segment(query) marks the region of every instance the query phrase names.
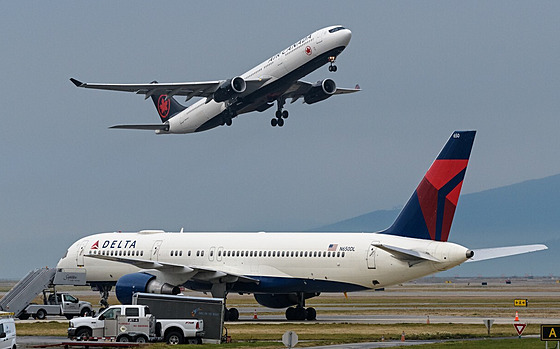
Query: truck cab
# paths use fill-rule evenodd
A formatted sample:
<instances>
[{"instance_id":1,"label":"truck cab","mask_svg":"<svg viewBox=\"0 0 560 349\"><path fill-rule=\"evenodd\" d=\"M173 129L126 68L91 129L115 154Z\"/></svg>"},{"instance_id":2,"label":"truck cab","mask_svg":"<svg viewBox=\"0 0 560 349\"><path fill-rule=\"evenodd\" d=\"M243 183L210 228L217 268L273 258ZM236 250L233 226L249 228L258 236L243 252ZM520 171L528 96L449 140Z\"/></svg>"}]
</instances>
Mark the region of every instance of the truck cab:
<instances>
[{"instance_id":1,"label":"truck cab","mask_svg":"<svg viewBox=\"0 0 560 349\"><path fill-rule=\"evenodd\" d=\"M0 349L16 349L17 345L16 344L16 331L14 319L14 313L0 312Z\"/></svg>"}]
</instances>

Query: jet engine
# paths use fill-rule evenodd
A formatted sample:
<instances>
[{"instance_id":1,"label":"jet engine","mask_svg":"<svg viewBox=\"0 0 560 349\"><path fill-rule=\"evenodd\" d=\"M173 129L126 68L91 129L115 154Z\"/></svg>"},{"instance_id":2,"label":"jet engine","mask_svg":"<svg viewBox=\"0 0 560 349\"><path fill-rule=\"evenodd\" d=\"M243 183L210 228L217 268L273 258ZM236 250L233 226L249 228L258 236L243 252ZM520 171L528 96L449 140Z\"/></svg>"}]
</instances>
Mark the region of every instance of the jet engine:
<instances>
[{"instance_id":1,"label":"jet engine","mask_svg":"<svg viewBox=\"0 0 560 349\"><path fill-rule=\"evenodd\" d=\"M270 308L285 308L289 307L293 305L298 305L298 297L296 293L292 294L254 294L255 300L261 305ZM303 295L304 299L308 299L319 295L319 293L304 293Z\"/></svg>"},{"instance_id":2,"label":"jet engine","mask_svg":"<svg viewBox=\"0 0 560 349\"><path fill-rule=\"evenodd\" d=\"M227 100L231 98L237 94L243 93L246 88L246 83L244 79L238 76L231 79L226 80L214 93L213 99L217 102L222 102Z\"/></svg>"},{"instance_id":3,"label":"jet engine","mask_svg":"<svg viewBox=\"0 0 560 349\"><path fill-rule=\"evenodd\" d=\"M333 95L336 91L336 83L331 79L325 79L320 81L313 85L309 91L304 95L304 101L308 104L312 104L326 99Z\"/></svg>"},{"instance_id":4,"label":"jet engine","mask_svg":"<svg viewBox=\"0 0 560 349\"><path fill-rule=\"evenodd\" d=\"M147 293L168 294L175 295L180 293L179 287L171 285L167 283L163 283L157 280L156 276L146 273L141 272L124 275L118 280L115 287L115 292L118 300L123 304L132 304L132 294L139 292Z\"/></svg>"}]
</instances>

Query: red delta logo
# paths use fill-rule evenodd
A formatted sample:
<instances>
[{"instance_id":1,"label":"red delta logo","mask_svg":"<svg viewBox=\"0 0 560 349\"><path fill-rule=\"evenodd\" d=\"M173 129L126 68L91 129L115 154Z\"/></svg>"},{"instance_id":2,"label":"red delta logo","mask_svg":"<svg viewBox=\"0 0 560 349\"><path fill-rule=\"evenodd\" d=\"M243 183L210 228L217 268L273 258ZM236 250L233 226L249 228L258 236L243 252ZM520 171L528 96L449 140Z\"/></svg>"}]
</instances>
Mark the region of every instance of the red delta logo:
<instances>
[{"instance_id":1,"label":"red delta logo","mask_svg":"<svg viewBox=\"0 0 560 349\"><path fill-rule=\"evenodd\" d=\"M305 48L305 52L308 56L312 54L312 50L310 46L308 46Z\"/></svg>"},{"instance_id":2,"label":"red delta logo","mask_svg":"<svg viewBox=\"0 0 560 349\"><path fill-rule=\"evenodd\" d=\"M468 160L451 160L441 159L435 161L420 184L417 189L417 194L426 225L429 233L432 240L447 241L453 218L458 201Z\"/></svg>"},{"instance_id":3,"label":"red delta logo","mask_svg":"<svg viewBox=\"0 0 560 349\"><path fill-rule=\"evenodd\" d=\"M99 241L96 241L91 247L92 250L97 249L99 249Z\"/></svg>"},{"instance_id":4,"label":"red delta logo","mask_svg":"<svg viewBox=\"0 0 560 349\"><path fill-rule=\"evenodd\" d=\"M161 118L165 119L168 117L170 110L170 101L171 100L167 99L167 95L161 95L158 100L158 111Z\"/></svg>"}]
</instances>

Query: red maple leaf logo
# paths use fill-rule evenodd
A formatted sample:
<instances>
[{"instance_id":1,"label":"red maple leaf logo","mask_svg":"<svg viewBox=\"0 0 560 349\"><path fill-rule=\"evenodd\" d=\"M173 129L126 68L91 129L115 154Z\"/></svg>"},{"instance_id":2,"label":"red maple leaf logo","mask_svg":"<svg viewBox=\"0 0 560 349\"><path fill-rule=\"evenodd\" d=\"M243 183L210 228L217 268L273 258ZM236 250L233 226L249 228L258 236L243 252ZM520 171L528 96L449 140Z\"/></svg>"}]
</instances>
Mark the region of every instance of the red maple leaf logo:
<instances>
[{"instance_id":1,"label":"red maple leaf logo","mask_svg":"<svg viewBox=\"0 0 560 349\"><path fill-rule=\"evenodd\" d=\"M308 55L311 55L312 51L311 47L309 46L308 45L305 49L305 53Z\"/></svg>"},{"instance_id":2,"label":"red maple leaf logo","mask_svg":"<svg viewBox=\"0 0 560 349\"><path fill-rule=\"evenodd\" d=\"M170 107L170 102L167 98L166 100L166 95L163 95L159 97L158 106L158 110L162 118L166 118L168 116Z\"/></svg>"}]
</instances>

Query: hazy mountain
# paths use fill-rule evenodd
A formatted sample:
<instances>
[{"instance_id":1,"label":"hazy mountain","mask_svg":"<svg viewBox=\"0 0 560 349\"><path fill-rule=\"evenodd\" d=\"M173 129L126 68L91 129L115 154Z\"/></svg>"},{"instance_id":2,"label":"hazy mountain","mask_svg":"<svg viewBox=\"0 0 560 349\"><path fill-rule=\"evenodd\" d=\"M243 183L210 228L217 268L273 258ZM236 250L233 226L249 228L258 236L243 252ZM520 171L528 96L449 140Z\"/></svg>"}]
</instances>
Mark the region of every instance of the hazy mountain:
<instances>
[{"instance_id":1,"label":"hazy mountain","mask_svg":"<svg viewBox=\"0 0 560 349\"><path fill-rule=\"evenodd\" d=\"M468 263L447 273L488 275L490 267L490 275L521 275L528 274L539 275L560 274L556 267L556 262L560 248L560 174L548 177L461 196L458 205L449 240L473 248L539 243L546 243L550 250L532 254L477 263ZM315 229L315 231L377 231L387 228L397 216L400 209L376 211Z\"/></svg>"}]
</instances>

